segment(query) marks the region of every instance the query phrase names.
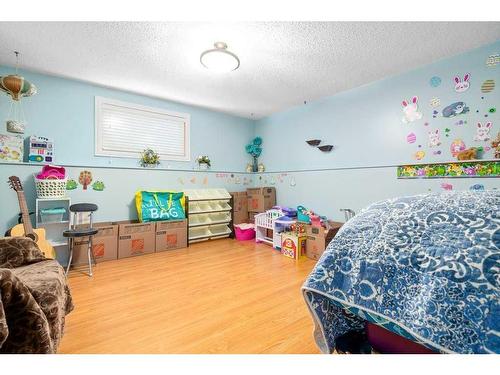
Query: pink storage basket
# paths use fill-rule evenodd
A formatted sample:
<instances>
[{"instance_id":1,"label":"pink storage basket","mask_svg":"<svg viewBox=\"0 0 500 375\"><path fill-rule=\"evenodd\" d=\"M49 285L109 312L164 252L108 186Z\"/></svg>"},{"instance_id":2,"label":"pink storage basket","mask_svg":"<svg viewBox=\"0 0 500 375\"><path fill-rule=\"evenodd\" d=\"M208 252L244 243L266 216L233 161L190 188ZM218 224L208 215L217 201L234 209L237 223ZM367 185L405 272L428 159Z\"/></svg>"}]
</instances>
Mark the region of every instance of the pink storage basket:
<instances>
[{"instance_id":1,"label":"pink storage basket","mask_svg":"<svg viewBox=\"0 0 500 375\"><path fill-rule=\"evenodd\" d=\"M255 238L255 229L253 224L236 224L234 226L236 239L240 241L242 241L251 240Z\"/></svg>"}]
</instances>

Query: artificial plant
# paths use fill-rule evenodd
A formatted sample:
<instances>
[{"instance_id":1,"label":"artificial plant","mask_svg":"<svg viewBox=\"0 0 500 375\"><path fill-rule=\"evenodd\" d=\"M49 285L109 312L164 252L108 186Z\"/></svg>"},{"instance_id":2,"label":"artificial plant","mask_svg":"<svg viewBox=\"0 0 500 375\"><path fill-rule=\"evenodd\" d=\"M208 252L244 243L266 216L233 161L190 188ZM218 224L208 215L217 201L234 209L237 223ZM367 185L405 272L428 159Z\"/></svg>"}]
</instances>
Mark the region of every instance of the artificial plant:
<instances>
[{"instance_id":1,"label":"artificial plant","mask_svg":"<svg viewBox=\"0 0 500 375\"><path fill-rule=\"evenodd\" d=\"M245 147L246 152L252 156L253 160L252 171L254 172L258 172L258 159L260 156L262 152L262 138L257 136L253 139L251 143L247 144Z\"/></svg>"},{"instance_id":2,"label":"artificial plant","mask_svg":"<svg viewBox=\"0 0 500 375\"><path fill-rule=\"evenodd\" d=\"M141 153L140 164L143 167L154 167L160 164L160 157L158 153L157 153L153 150L149 148L147 149L146 149Z\"/></svg>"}]
</instances>

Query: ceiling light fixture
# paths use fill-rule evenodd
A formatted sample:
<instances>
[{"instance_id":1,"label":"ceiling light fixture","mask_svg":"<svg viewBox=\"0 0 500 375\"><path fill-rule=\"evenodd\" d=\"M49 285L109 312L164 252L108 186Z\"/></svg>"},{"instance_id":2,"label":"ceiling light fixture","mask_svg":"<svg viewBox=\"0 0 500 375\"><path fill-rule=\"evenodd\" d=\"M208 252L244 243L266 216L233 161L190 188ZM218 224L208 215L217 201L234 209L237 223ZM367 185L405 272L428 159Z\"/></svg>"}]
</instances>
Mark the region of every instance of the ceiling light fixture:
<instances>
[{"instance_id":1,"label":"ceiling light fixture","mask_svg":"<svg viewBox=\"0 0 500 375\"><path fill-rule=\"evenodd\" d=\"M233 53L227 50L227 44L223 42L215 42L214 45L214 49L207 50L202 53L200 57L200 61L203 66L208 69L217 72L228 72L236 70L240 66L240 62L237 56Z\"/></svg>"}]
</instances>

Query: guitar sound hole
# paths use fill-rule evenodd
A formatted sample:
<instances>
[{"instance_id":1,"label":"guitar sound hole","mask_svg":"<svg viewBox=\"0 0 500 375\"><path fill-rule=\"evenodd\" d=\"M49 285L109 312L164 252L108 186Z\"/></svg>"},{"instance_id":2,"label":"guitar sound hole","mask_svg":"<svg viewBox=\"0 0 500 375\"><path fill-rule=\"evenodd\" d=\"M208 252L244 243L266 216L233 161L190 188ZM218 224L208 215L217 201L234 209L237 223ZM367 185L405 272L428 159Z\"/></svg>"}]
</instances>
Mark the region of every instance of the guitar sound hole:
<instances>
[{"instance_id":1,"label":"guitar sound hole","mask_svg":"<svg viewBox=\"0 0 500 375\"><path fill-rule=\"evenodd\" d=\"M38 240L38 236L34 233L29 233L31 234L28 234L25 236L31 239L36 242Z\"/></svg>"}]
</instances>

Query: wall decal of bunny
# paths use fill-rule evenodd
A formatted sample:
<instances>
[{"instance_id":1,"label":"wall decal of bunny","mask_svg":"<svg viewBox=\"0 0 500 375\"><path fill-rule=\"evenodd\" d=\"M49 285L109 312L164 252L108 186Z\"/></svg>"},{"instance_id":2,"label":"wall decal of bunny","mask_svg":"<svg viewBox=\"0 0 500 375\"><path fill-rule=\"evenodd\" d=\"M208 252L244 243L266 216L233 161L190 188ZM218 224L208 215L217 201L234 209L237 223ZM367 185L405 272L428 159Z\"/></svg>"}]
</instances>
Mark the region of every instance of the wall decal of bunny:
<instances>
[{"instance_id":1,"label":"wall decal of bunny","mask_svg":"<svg viewBox=\"0 0 500 375\"><path fill-rule=\"evenodd\" d=\"M436 130L428 132L429 138L429 147L436 147L440 145L441 145L439 130L437 128Z\"/></svg>"},{"instance_id":2,"label":"wall decal of bunny","mask_svg":"<svg viewBox=\"0 0 500 375\"><path fill-rule=\"evenodd\" d=\"M470 73L466 73L464 76L463 80L459 77L461 76L456 76L454 77L455 87L455 91L459 93L460 93L464 92L468 90L470 86Z\"/></svg>"},{"instance_id":3,"label":"wall decal of bunny","mask_svg":"<svg viewBox=\"0 0 500 375\"><path fill-rule=\"evenodd\" d=\"M402 121L405 123L413 122L422 118L422 113L418 111L418 97L414 96L411 101L412 102L407 101L406 99L402 101L403 111L404 117L403 115Z\"/></svg>"},{"instance_id":4,"label":"wall decal of bunny","mask_svg":"<svg viewBox=\"0 0 500 375\"><path fill-rule=\"evenodd\" d=\"M481 122L478 122L477 125L476 134L474 138L475 141L486 141L490 140L489 133L492 127L492 123L490 121L483 125Z\"/></svg>"}]
</instances>

